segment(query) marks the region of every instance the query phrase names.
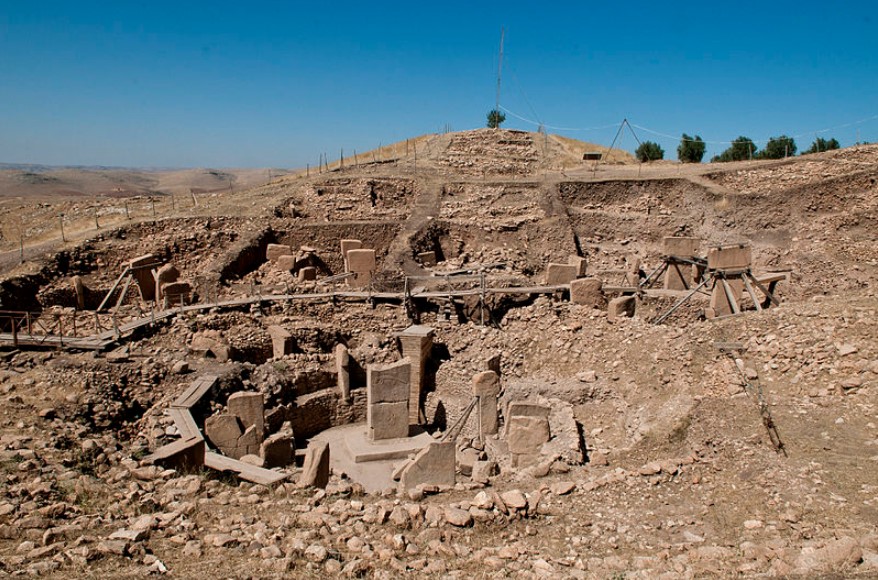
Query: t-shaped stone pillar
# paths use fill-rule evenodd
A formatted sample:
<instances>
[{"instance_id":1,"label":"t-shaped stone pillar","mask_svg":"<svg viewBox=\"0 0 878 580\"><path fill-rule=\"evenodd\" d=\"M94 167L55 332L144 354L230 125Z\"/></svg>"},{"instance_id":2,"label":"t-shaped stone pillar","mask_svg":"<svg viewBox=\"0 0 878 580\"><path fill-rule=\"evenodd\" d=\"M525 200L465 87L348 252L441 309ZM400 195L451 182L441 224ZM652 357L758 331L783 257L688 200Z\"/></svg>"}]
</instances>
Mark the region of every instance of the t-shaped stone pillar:
<instances>
[{"instance_id":1,"label":"t-shaped stone pillar","mask_svg":"<svg viewBox=\"0 0 878 580\"><path fill-rule=\"evenodd\" d=\"M408 358L411 362L410 394L409 401L409 425L423 424L426 420L421 405L421 398L424 391L426 363L430 356L433 344L434 328L420 325L412 325L399 334L403 358Z\"/></svg>"},{"instance_id":2,"label":"t-shaped stone pillar","mask_svg":"<svg viewBox=\"0 0 878 580\"><path fill-rule=\"evenodd\" d=\"M500 393L500 378L494 371L485 371L477 374L472 379L473 393L478 399L477 409L480 429L480 437L497 434L499 428L498 407L498 397Z\"/></svg>"}]
</instances>

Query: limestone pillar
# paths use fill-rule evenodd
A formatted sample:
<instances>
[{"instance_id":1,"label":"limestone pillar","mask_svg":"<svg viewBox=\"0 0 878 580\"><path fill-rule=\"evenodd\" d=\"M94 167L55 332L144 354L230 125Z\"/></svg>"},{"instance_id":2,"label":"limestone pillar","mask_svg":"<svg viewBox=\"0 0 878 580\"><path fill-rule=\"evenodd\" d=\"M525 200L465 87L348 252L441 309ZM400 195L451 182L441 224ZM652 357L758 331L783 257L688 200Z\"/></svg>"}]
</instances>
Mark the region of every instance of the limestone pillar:
<instances>
[{"instance_id":1,"label":"limestone pillar","mask_svg":"<svg viewBox=\"0 0 878 580\"><path fill-rule=\"evenodd\" d=\"M425 385L425 379L426 363L430 356L433 344L434 328L420 325L413 325L403 331L399 336L403 357L411 360L411 369L409 403L409 425L424 424L425 418L421 405Z\"/></svg>"}]
</instances>

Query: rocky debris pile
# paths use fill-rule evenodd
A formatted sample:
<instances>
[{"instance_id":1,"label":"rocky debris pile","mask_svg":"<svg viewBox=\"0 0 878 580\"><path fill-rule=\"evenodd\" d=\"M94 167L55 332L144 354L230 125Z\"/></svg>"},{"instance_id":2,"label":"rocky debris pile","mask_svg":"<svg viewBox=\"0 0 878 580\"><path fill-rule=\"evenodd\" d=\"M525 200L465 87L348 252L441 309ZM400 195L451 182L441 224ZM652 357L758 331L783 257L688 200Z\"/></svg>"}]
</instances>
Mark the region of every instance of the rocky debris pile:
<instances>
[{"instance_id":1,"label":"rocky debris pile","mask_svg":"<svg viewBox=\"0 0 878 580\"><path fill-rule=\"evenodd\" d=\"M306 213L300 217L319 218L328 221L359 220L368 219L377 220L400 219L405 217L414 198L416 185L411 179L334 177L316 182L300 189L295 199L296 206Z\"/></svg>"},{"instance_id":2,"label":"rocky debris pile","mask_svg":"<svg viewBox=\"0 0 878 580\"><path fill-rule=\"evenodd\" d=\"M545 211L541 208L542 193L537 186L531 186L451 184L444 187L439 218L453 222L478 224L489 231L514 231L526 223L534 223L546 217ZM475 207L485 208L475 216L471 209Z\"/></svg>"},{"instance_id":3,"label":"rocky debris pile","mask_svg":"<svg viewBox=\"0 0 878 580\"><path fill-rule=\"evenodd\" d=\"M535 173L539 168L540 155L531 135L525 132L486 128L453 134L447 149L439 154L438 163L464 175L480 175L525 176Z\"/></svg>"},{"instance_id":4,"label":"rocky debris pile","mask_svg":"<svg viewBox=\"0 0 878 580\"><path fill-rule=\"evenodd\" d=\"M807 157L797 162L744 169L732 172L717 173L710 176L713 180L727 188L746 194L761 193L773 193L797 187L816 183L865 171L873 172L878 164L878 145L864 145Z\"/></svg>"}]
</instances>

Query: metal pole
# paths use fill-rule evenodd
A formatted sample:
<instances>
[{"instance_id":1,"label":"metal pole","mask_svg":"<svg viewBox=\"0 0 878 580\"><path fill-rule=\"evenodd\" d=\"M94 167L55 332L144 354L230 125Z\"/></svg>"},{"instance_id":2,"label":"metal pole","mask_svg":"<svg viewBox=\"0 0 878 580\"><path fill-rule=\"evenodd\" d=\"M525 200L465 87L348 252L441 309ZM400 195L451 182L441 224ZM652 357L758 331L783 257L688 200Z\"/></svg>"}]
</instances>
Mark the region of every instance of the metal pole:
<instances>
[{"instance_id":1,"label":"metal pole","mask_svg":"<svg viewBox=\"0 0 878 580\"><path fill-rule=\"evenodd\" d=\"M126 199L124 203L125 206L126 220L130 220L129 207L128 202Z\"/></svg>"},{"instance_id":2,"label":"metal pole","mask_svg":"<svg viewBox=\"0 0 878 580\"><path fill-rule=\"evenodd\" d=\"M155 221L156 216L155 201L153 197L150 197L150 201L152 210L152 216Z\"/></svg>"},{"instance_id":3,"label":"metal pole","mask_svg":"<svg viewBox=\"0 0 878 580\"><path fill-rule=\"evenodd\" d=\"M62 242L66 242L67 241L65 236L63 224L63 213L59 214L60 227L61 231Z\"/></svg>"},{"instance_id":4,"label":"metal pole","mask_svg":"<svg viewBox=\"0 0 878 580\"><path fill-rule=\"evenodd\" d=\"M93 215L95 223L96 229L100 229L98 218L97 206L93 206Z\"/></svg>"}]
</instances>

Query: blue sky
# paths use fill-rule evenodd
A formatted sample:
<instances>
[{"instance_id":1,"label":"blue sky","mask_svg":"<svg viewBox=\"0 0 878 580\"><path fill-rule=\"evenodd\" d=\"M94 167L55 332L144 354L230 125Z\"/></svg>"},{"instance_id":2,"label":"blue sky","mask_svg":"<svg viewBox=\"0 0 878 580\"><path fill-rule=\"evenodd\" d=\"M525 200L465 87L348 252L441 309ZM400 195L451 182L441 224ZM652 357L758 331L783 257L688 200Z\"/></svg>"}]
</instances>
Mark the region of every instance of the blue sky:
<instances>
[{"instance_id":1,"label":"blue sky","mask_svg":"<svg viewBox=\"0 0 878 580\"><path fill-rule=\"evenodd\" d=\"M839 127L818 136L837 138L846 147L857 140L878 142L878 10L873 2L728 2L724 3L594 2L314 2L141 2L39 1L0 0L0 162L173 167L299 167L316 164L322 152L335 159L342 147L349 154L425 133L480 128L494 103L500 28L506 28L501 105L519 117L573 130L551 131L608 146L624 117L637 127L638 138L656 140L673 159L678 140L646 132L701 134L711 155L725 148L721 143L745 134L758 142L778 134L795 135L800 150L808 147L819 129ZM536 130L536 126L509 114L504 127ZM626 132L621 145L631 151L637 144Z\"/></svg>"}]
</instances>

